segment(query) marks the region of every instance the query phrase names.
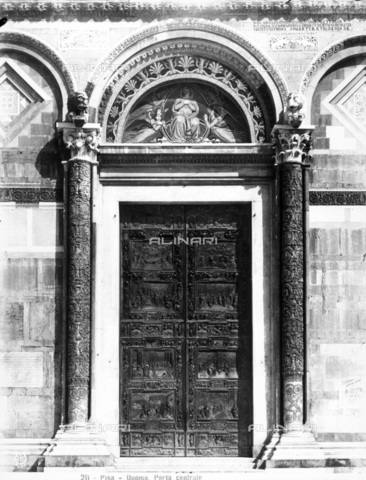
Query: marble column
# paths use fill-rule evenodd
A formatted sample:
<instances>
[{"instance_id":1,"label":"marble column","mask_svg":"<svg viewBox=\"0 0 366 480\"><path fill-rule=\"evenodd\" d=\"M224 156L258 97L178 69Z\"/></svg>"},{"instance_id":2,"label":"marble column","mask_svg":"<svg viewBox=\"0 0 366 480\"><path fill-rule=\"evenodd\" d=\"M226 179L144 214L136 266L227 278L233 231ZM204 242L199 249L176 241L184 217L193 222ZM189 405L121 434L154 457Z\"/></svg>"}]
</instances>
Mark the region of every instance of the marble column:
<instances>
[{"instance_id":1,"label":"marble column","mask_svg":"<svg viewBox=\"0 0 366 480\"><path fill-rule=\"evenodd\" d=\"M57 468L72 467L84 468L88 467L103 468L112 464L113 459L103 439L94 428L93 424L89 422L90 386L91 299L92 228L92 167L97 164L97 156L100 137L100 124L87 123L87 114L81 115L79 109L75 115L68 114L68 122L56 124L62 135L63 144L71 153L71 158L64 162L66 186L65 191L65 209L67 221L67 257L68 261L67 286L67 423L61 426L52 443L44 453L44 472L58 472ZM75 94L83 99L87 96L82 92Z\"/></svg>"},{"instance_id":2,"label":"marble column","mask_svg":"<svg viewBox=\"0 0 366 480\"><path fill-rule=\"evenodd\" d=\"M92 219L91 212L92 190L92 165L97 163L97 156L100 133L100 128L98 124L87 124L80 126L76 122L57 124L62 133L65 147L71 151L71 158L66 162L67 190L67 219L68 237L67 310L68 329L67 344L67 425L73 427L85 425L89 418L90 360L91 300L91 251Z\"/></svg>"},{"instance_id":3,"label":"marble column","mask_svg":"<svg viewBox=\"0 0 366 480\"><path fill-rule=\"evenodd\" d=\"M304 273L305 263L305 239L304 224L307 192L304 192L303 171L306 167L311 145L311 137L312 127L295 128L291 125L276 125L273 130L273 137L276 154L276 162L280 172L281 238L281 370L283 397L282 396L283 425L287 431L296 430L301 430L304 422L304 405L305 341L304 335L305 315L305 300L304 295L306 280Z\"/></svg>"}]
</instances>

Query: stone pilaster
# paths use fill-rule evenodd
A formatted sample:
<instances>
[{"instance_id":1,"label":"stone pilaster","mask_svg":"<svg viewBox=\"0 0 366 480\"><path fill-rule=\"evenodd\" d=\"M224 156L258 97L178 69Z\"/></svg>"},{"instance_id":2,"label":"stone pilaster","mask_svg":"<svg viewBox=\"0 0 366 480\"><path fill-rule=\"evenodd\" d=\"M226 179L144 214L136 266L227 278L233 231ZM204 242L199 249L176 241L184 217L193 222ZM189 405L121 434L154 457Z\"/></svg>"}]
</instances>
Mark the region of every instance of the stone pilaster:
<instances>
[{"instance_id":1,"label":"stone pilaster","mask_svg":"<svg viewBox=\"0 0 366 480\"><path fill-rule=\"evenodd\" d=\"M305 311L304 296L305 283L304 272L305 261L304 252L304 202L303 169L309 154L312 128L295 128L290 125L276 125L273 130L274 145L276 150L276 162L280 169L281 239L281 356L281 370L283 394L283 425L287 431L296 430L301 430L304 422L304 408L303 404L304 390L304 345L305 341L304 334Z\"/></svg>"}]
</instances>

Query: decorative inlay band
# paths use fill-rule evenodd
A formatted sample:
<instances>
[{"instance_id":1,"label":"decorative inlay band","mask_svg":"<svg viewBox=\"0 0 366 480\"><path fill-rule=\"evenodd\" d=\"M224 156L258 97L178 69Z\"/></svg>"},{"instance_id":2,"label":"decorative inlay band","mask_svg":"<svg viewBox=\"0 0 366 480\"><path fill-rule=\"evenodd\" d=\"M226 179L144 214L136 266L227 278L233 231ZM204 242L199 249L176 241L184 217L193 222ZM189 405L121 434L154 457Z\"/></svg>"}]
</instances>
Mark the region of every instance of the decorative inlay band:
<instances>
[{"instance_id":1,"label":"decorative inlay band","mask_svg":"<svg viewBox=\"0 0 366 480\"><path fill-rule=\"evenodd\" d=\"M332 206L330 205L349 206L366 205L366 191L309 191L309 197L310 205L317 206Z\"/></svg>"},{"instance_id":2,"label":"decorative inlay band","mask_svg":"<svg viewBox=\"0 0 366 480\"><path fill-rule=\"evenodd\" d=\"M6 202L27 203L25 204L44 202L63 202L63 189L30 187L24 186L26 187L0 187L0 202Z\"/></svg>"}]
</instances>

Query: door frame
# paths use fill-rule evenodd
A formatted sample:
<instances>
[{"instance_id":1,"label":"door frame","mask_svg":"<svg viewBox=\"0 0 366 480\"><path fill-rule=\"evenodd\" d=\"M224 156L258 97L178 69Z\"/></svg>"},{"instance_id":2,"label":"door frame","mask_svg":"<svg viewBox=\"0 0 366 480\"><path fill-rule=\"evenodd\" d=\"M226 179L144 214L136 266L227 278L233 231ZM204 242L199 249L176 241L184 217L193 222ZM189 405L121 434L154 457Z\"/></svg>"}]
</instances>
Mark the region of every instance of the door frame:
<instances>
[{"instance_id":1,"label":"door frame","mask_svg":"<svg viewBox=\"0 0 366 480\"><path fill-rule=\"evenodd\" d=\"M253 455L257 454L272 431L276 416L278 400L279 347L277 286L273 279L277 277L278 255L275 246L275 230L274 226L275 208L272 179L264 178L257 182L244 182L234 185L221 180L219 184L209 185L147 185L142 183L133 185L114 185L98 183L94 190L94 206L95 254L93 274L93 289L94 293L92 335L91 421L101 426L101 433L113 455L119 456L119 423L120 415L119 398L120 360L119 341L120 269L119 203L159 203L202 204L222 202L231 203L252 202L252 273L253 337L253 428Z\"/></svg>"}]
</instances>

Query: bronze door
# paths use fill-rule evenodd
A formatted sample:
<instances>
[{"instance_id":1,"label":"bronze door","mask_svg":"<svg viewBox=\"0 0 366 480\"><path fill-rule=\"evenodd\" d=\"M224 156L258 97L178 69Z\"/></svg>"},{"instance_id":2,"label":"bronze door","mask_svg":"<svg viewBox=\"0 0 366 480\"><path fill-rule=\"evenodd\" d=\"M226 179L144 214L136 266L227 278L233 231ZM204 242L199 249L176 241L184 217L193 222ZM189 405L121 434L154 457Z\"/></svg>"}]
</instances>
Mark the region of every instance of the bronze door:
<instances>
[{"instance_id":1,"label":"bronze door","mask_svg":"<svg viewBox=\"0 0 366 480\"><path fill-rule=\"evenodd\" d=\"M121 205L122 278L121 313L121 456L251 456L251 435L249 426L252 421L251 241L251 204L215 205L148 205Z\"/></svg>"}]
</instances>

